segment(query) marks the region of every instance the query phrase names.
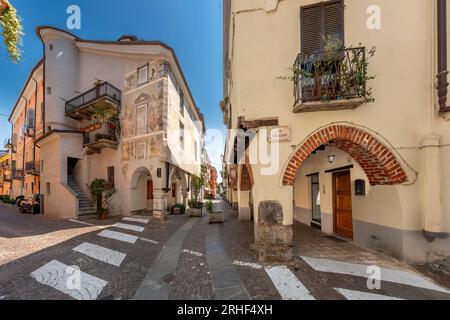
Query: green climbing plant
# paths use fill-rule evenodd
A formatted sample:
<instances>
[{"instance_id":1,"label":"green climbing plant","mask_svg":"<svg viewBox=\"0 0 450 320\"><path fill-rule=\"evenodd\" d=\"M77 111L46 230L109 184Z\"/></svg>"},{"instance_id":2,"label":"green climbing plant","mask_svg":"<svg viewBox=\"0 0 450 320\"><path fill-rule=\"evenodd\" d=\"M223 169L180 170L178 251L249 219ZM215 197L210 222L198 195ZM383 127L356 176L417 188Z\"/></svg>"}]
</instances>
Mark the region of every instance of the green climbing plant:
<instances>
[{"instance_id":1,"label":"green climbing plant","mask_svg":"<svg viewBox=\"0 0 450 320\"><path fill-rule=\"evenodd\" d=\"M200 176L193 176L192 181L193 192L194 194L195 200L199 199L200 192L202 188L206 185L207 181L207 174L208 166L205 164L201 164Z\"/></svg>"},{"instance_id":2,"label":"green climbing plant","mask_svg":"<svg viewBox=\"0 0 450 320\"><path fill-rule=\"evenodd\" d=\"M22 52L21 48L23 43L22 40L24 34L22 30L23 30L20 17L19 17L15 8L10 4L8 0L0 0L0 20L1 34L3 38L4 43L9 54L9 58L15 63L21 60Z\"/></svg>"},{"instance_id":3,"label":"green climbing plant","mask_svg":"<svg viewBox=\"0 0 450 320\"><path fill-rule=\"evenodd\" d=\"M97 213L99 214L103 212L108 204L108 200L114 195L116 191L114 187L109 184L106 180L102 179L96 179L90 183L92 184L87 185L91 193L92 200L94 200L96 204Z\"/></svg>"}]
</instances>

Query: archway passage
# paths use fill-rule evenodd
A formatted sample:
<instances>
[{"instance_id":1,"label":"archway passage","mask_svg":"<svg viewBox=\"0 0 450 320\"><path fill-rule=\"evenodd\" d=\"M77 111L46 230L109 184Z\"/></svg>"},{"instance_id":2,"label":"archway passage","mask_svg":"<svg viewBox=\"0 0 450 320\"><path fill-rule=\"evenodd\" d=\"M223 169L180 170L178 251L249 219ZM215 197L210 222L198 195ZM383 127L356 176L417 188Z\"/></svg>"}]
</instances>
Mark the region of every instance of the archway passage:
<instances>
[{"instance_id":1,"label":"archway passage","mask_svg":"<svg viewBox=\"0 0 450 320\"><path fill-rule=\"evenodd\" d=\"M283 185L293 187L297 173L305 159L318 148L327 143L348 153L355 159L365 172L369 180L370 185L393 185L402 183L407 181L407 176L403 168L394 155L387 147L371 134L361 129L349 126L333 125L320 130L310 136L302 143L291 157L283 173Z\"/></svg>"},{"instance_id":2,"label":"archway passage","mask_svg":"<svg viewBox=\"0 0 450 320\"><path fill-rule=\"evenodd\" d=\"M150 170L146 168L138 168L133 174L131 178L130 185L131 206L130 210L132 214L144 214L151 213L154 207L153 182L152 176Z\"/></svg>"}]
</instances>

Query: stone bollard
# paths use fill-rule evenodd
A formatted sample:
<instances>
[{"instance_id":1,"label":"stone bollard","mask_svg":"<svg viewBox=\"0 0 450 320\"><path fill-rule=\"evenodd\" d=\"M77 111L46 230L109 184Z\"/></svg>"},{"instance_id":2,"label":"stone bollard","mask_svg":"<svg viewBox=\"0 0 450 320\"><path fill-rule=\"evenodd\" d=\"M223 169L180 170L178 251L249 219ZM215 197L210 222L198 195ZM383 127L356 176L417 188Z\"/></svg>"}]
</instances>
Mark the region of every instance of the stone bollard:
<instances>
[{"instance_id":1,"label":"stone bollard","mask_svg":"<svg viewBox=\"0 0 450 320\"><path fill-rule=\"evenodd\" d=\"M260 203L257 227L258 240L257 241L257 251L260 262L287 262L293 259L293 230L291 225L287 226L283 225L283 210L281 204L276 201L265 201Z\"/></svg>"}]
</instances>

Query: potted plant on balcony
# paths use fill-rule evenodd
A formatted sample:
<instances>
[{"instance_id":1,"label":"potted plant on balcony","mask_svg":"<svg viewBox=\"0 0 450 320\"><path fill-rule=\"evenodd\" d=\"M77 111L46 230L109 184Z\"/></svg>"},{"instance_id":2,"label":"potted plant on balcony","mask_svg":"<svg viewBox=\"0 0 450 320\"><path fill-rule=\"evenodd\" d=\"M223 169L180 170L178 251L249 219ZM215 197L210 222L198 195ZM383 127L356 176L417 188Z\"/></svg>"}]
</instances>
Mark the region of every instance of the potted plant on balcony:
<instances>
[{"instance_id":1,"label":"potted plant on balcony","mask_svg":"<svg viewBox=\"0 0 450 320\"><path fill-rule=\"evenodd\" d=\"M90 189L92 199L96 202L96 211L98 218L102 220L107 218L110 213L109 202L110 198L114 195L116 191L114 187L112 186L106 181L102 179L97 179L93 181L88 185L89 191Z\"/></svg>"},{"instance_id":2,"label":"potted plant on balcony","mask_svg":"<svg viewBox=\"0 0 450 320\"><path fill-rule=\"evenodd\" d=\"M196 200L196 199L192 199L188 201L189 209L189 216L192 217L202 217L203 203Z\"/></svg>"}]
</instances>

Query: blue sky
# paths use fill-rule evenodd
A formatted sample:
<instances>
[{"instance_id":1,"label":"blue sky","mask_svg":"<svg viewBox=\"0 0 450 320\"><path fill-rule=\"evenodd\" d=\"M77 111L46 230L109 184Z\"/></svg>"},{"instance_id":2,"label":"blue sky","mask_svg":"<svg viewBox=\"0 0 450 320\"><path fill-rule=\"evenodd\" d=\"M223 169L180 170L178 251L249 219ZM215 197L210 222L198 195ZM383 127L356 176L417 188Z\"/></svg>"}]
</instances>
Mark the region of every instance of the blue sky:
<instances>
[{"instance_id":1,"label":"blue sky","mask_svg":"<svg viewBox=\"0 0 450 320\"><path fill-rule=\"evenodd\" d=\"M174 48L197 104L205 116L207 129L219 129L224 132L219 102L222 98L223 79L222 46L222 0L130 0L126 1L112 0L69 0L41 0L37 1L23 0L10 0L23 20L24 32L23 61L18 64L14 64L8 60L4 46L0 46L0 143L3 144L4 139L10 136L10 127L7 119L15 103L29 72L42 56L42 46L35 33L36 25L49 25L66 30L67 6L74 4L81 7L81 30L67 30L84 39L107 40L116 40L123 34L136 34L140 39L151 40L160 40ZM217 153L212 155L214 165L220 170Z\"/></svg>"}]
</instances>

